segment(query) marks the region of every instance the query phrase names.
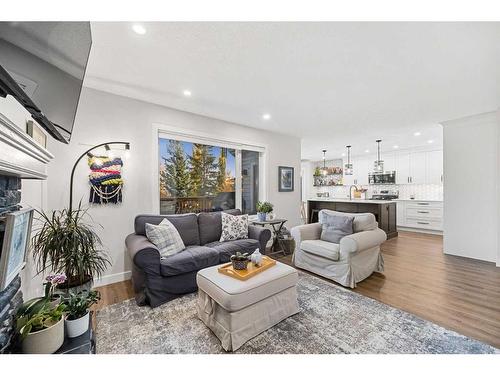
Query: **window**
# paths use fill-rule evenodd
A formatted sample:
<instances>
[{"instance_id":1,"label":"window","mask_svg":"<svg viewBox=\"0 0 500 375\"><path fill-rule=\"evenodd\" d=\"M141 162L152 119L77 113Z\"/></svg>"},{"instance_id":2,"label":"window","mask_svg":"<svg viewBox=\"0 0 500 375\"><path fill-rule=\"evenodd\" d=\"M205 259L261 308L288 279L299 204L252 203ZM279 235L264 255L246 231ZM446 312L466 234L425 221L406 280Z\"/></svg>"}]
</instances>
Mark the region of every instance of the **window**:
<instances>
[{"instance_id":1,"label":"window","mask_svg":"<svg viewBox=\"0 0 500 375\"><path fill-rule=\"evenodd\" d=\"M256 201L265 199L265 191L263 187L265 163L265 148L261 146L242 144L231 141L213 139L206 135L192 135L172 127L159 125L157 129L158 155L159 213L164 214L219 211L236 208L241 209L243 213L256 214Z\"/></svg>"}]
</instances>

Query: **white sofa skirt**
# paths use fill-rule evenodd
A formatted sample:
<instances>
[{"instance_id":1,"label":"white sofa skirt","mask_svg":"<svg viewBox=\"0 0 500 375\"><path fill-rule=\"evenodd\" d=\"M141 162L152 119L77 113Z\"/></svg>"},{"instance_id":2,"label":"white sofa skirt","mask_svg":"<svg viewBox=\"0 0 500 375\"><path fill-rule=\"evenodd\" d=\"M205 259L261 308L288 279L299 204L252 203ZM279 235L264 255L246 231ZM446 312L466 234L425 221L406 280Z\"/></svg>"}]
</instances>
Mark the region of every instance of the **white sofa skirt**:
<instances>
[{"instance_id":1,"label":"white sofa skirt","mask_svg":"<svg viewBox=\"0 0 500 375\"><path fill-rule=\"evenodd\" d=\"M270 328L286 318L299 312L296 286L293 286L258 302L244 308L238 311L230 312L226 310L200 288L198 291L198 297L197 310L199 318L209 327L220 340L223 348L227 351L234 351L241 347L247 341Z\"/></svg>"},{"instance_id":2,"label":"white sofa skirt","mask_svg":"<svg viewBox=\"0 0 500 375\"><path fill-rule=\"evenodd\" d=\"M335 261L306 252L298 248L294 255L294 266L311 272L334 281L346 287L355 288L357 282L359 282L370 276L374 272L384 272L384 262L380 250L380 246L376 246L359 252L352 255L348 258L341 257L338 261Z\"/></svg>"}]
</instances>

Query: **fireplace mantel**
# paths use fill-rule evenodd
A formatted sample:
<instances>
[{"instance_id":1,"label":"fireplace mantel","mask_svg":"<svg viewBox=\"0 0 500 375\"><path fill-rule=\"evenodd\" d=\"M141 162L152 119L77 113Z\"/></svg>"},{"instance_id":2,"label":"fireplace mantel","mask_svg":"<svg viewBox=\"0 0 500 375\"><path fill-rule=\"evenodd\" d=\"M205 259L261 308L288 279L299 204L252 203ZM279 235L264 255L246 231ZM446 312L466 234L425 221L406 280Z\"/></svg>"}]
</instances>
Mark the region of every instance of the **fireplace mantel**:
<instances>
[{"instance_id":1,"label":"fireplace mantel","mask_svg":"<svg viewBox=\"0 0 500 375\"><path fill-rule=\"evenodd\" d=\"M47 150L38 144L30 137L4 115L0 113L0 174L17 176L21 178L32 179L40 179L42 180L47 178L46 169L47 164L54 156Z\"/></svg>"}]
</instances>

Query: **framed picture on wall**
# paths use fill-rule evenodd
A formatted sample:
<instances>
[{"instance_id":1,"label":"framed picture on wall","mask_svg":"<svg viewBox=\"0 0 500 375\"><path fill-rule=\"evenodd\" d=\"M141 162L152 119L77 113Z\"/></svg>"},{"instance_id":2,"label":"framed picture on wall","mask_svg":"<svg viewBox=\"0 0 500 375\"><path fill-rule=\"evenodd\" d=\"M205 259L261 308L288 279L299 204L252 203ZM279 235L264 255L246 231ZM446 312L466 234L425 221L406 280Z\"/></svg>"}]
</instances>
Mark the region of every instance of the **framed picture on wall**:
<instances>
[{"instance_id":1,"label":"framed picture on wall","mask_svg":"<svg viewBox=\"0 0 500 375\"><path fill-rule=\"evenodd\" d=\"M280 166L278 168L278 174L279 180L278 182L279 192L293 192L294 190L294 168L292 167Z\"/></svg>"},{"instance_id":2,"label":"framed picture on wall","mask_svg":"<svg viewBox=\"0 0 500 375\"><path fill-rule=\"evenodd\" d=\"M4 290L25 266L26 254L30 239L33 216L33 208L29 208L7 214L1 219L5 227L5 231L0 254L0 291Z\"/></svg>"}]
</instances>

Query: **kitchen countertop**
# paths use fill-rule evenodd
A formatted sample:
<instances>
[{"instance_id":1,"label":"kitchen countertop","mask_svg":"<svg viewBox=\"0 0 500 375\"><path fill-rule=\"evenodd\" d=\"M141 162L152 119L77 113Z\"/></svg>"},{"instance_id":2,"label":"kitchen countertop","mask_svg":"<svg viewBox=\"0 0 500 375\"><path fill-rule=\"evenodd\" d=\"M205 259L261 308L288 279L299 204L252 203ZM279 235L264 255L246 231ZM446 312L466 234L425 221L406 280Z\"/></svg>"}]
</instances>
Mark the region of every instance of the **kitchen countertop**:
<instances>
[{"instance_id":1,"label":"kitchen countertop","mask_svg":"<svg viewBox=\"0 0 500 375\"><path fill-rule=\"evenodd\" d=\"M312 198L307 200L309 201L324 202L345 203L351 203L372 204L385 204L390 203L395 201L387 200L379 200L357 199L353 199L351 200L347 198L337 198L329 197L331 198L324 197L326 198Z\"/></svg>"},{"instance_id":2,"label":"kitchen countertop","mask_svg":"<svg viewBox=\"0 0 500 375\"><path fill-rule=\"evenodd\" d=\"M435 202L439 203L444 201L443 200L429 199L404 199L398 198L400 199L395 199L392 201L406 201L423 202Z\"/></svg>"}]
</instances>

